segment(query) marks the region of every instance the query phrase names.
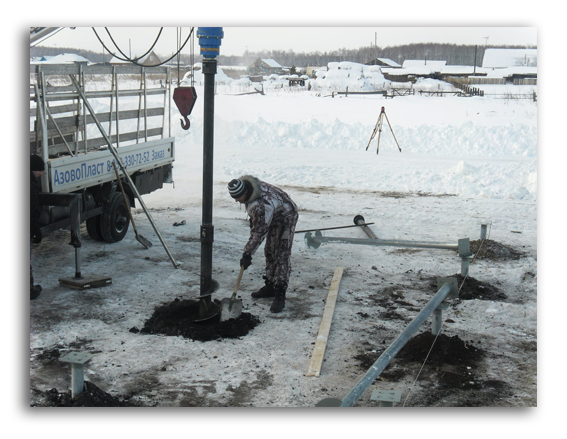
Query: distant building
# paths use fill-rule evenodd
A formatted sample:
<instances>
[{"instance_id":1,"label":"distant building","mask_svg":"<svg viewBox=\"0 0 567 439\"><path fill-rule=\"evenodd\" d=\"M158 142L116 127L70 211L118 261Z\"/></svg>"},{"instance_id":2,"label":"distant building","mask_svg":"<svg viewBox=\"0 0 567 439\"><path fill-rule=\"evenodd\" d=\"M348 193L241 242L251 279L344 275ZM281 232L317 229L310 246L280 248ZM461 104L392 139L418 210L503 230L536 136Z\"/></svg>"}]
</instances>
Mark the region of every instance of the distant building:
<instances>
[{"instance_id":1,"label":"distant building","mask_svg":"<svg viewBox=\"0 0 567 439\"><path fill-rule=\"evenodd\" d=\"M384 58L376 58L371 61L366 63L365 65L377 65L382 67L401 68L402 66L394 61Z\"/></svg>"},{"instance_id":2,"label":"distant building","mask_svg":"<svg viewBox=\"0 0 567 439\"><path fill-rule=\"evenodd\" d=\"M249 66L248 70L251 75L266 75L282 73L284 70L282 66L273 59L264 59L258 58L253 64Z\"/></svg>"},{"instance_id":3,"label":"distant building","mask_svg":"<svg viewBox=\"0 0 567 439\"><path fill-rule=\"evenodd\" d=\"M440 75L446 65L446 61L424 60L406 60L401 68L385 67L380 68L386 79L395 82L414 82L419 78L431 78L440 79Z\"/></svg>"},{"instance_id":4,"label":"distant building","mask_svg":"<svg viewBox=\"0 0 567 439\"><path fill-rule=\"evenodd\" d=\"M146 66L155 66L161 64L161 61L154 51L151 51L150 53L143 57L137 60L136 63ZM121 65L132 64L128 61L125 61L114 57L108 62L112 65ZM135 55L132 59L136 59Z\"/></svg>"},{"instance_id":5,"label":"distant building","mask_svg":"<svg viewBox=\"0 0 567 439\"><path fill-rule=\"evenodd\" d=\"M91 62L87 59L81 56L74 54L65 53L54 56L45 56L32 58L29 63L36 64L90 64Z\"/></svg>"},{"instance_id":6,"label":"distant building","mask_svg":"<svg viewBox=\"0 0 567 439\"><path fill-rule=\"evenodd\" d=\"M119 59L115 57L113 57L109 62L109 64L114 65L125 65L130 64L130 62Z\"/></svg>"},{"instance_id":7,"label":"distant building","mask_svg":"<svg viewBox=\"0 0 567 439\"><path fill-rule=\"evenodd\" d=\"M143 57L136 62L140 64L147 66L153 66L158 65L162 62L161 61L157 55L152 51L149 54Z\"/></svg>"},{"instance_id":8,"label":"distant building","mask_svg":"<svg viewBox=\"0 0 567 439\"><path fill-rule=\"evenodd\" d=\"M429 60L426 59L422 60L405 60L403 63L403 69L414 69L416 68L422 70L439 71L446 65L446 61Z\"/></svg>"},{"instance_id":9,"label":"distant building","mask_svg":"<svg viewBox=\"0 0 567 439\"><path fill-rule=\"evenodd\" d=\"M537 49L486 49L484 54L482 66L484 68L497 68L520 67L537 67Z\"/></svg>"}]
</instances>

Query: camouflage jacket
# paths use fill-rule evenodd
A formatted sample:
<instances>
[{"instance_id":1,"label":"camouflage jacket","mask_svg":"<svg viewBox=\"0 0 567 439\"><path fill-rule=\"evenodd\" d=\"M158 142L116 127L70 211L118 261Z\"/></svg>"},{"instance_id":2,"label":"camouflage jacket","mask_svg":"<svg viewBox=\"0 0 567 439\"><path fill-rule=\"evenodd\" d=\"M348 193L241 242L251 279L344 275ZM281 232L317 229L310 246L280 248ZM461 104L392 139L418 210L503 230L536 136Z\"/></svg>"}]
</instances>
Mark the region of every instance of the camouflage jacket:
<instances>
[{"instance_id":1,"label":"camouflage jacket","mask_svg":"<svg viewBox=\"0 0 567 439\"><path fill-rule=\"evenodd\" d=\"M284 218L290 214L297 211L297 207L286 192L253 176L247 175L239 177L251 183L253 190L252 194L245 204L246 210L250 218L250 237L244 248L245 251L253 255L262 243L271 227L284 223Z\"/></svg>"}]
</instances>

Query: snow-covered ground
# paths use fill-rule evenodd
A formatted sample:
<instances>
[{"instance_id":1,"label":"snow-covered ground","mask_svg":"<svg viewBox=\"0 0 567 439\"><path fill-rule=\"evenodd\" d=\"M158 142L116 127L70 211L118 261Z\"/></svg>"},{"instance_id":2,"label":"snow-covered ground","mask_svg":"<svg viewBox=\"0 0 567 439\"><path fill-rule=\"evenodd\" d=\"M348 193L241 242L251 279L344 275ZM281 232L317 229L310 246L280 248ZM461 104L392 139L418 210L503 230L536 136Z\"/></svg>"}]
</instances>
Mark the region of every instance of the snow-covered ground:
<instances>
[{"instance_id":1,"label":"snow-covered ground","mask_svg":"<svg viewBox=\"0 0 567 439\"><path fill-rule=\"evenodd\" d=\"M538 149L537 102L498 97L410 96L387 99L380 95L328 94L323 84L290 88L284 83L264 86L264 94L238 94L252 89L245 84L229 81L218 85L215 100L214 238L213 277L221 283L219 298L228 297L234 286L240 255L248 234L245 211L228 196L225 184L234 177L249 173L285 189L301 208L297 230L349 225L356 214L363 215L379 238L422 241L478 240L481 223L489 223L490 239L525 252L525 257L512 261L477 261L471 265L471 277L500 288L509 298L502 301L473 300L460 302L444 312L446 334L479 343L489 354L481 370L475 371L480 380L501 380L509 386L511 392L489 405L525 407L537 405L537 279ZM175 270L141 209L134 215L139 232L155 244L149 251L139 246L131 230L123 241L110 245L83 238L84 274L112 276L112 286L80 292L60 287L57 280L74 274L74 255L66 232L56 232L35 249L32 264L45 292L30 305L31 388L69 388L68 371L57 365L45 366L37 357L46 350L79 348L96 353L86 369L86 378L114 396L133 392L139 402L168 406L187 405L265 407L312 407L324 397L343 398L364 373L352 358L367 346L389 345L405 326L404 320L387 320L370 296L402 291L410 302L422 306L431 295L422 279L460 273L460 259L448 250L403 251L396 248L329 244L315 250L305 247L303 233L295 234L292 275L286 310L277 316L269 313L269 302L252 300L248 294L261 286L263 261L261 248L240 284L245 310L259 316L262 323L244 338L203 343L175 337L139 335L128 331L134 326L141 328L156 306L179 297L188 298L198 295L201 209L203 91L200 83L189 132L175 124L176 150L173 185L143 197L180 267ZM345 269L320 377L305 377L333 273L338 265ZM419 405L432 383L421 383L410 392L414 375L395 382L381 381L370 388L399 388L405 397L412 392L408 405ZM359 229L326 231L325 236L366 237ZM385 114L377 155L378 135L369 143L383 106ZM368 390L357 405L379 412ZM526 87L485 86L513 93L526 93ZM429 80L415 85L424 88L442 88L448 85ZM415 313L400 305L397 312L410 319ZM468 434L450 419L442 421L459 428L457 434ZM463 403L449 398L444 405ZM186 226L173 226L186 219ZM421 331L429 331L430 320Z\"/></svg>"}]
</instances>

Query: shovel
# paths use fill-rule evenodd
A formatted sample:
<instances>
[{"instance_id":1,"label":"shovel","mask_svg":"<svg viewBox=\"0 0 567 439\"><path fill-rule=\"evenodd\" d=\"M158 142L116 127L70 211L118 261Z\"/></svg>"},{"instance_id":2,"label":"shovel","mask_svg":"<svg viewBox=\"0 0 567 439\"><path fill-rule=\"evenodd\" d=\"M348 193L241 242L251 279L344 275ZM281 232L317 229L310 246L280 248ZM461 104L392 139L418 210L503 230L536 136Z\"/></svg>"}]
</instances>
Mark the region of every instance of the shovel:
<instances>
[{"instance_id":1,"label":"shovel","mask_svg":"<svg viewBox=\"0 0 567 439\"><path fill-rule=\"evenodd\" d=\"M242 265L238 276L234 291L230 299L226 298L221 300L221 314L220 321L223 322L228 320L232 318L237 318L241 316L243 305L241 300L236 298L236 294L238 290L244 270Z\"/></svg>"},{"instance_id":2,"label":"shovel","mask_svg":"<svg viewBox=\"0 0 567 439\"><path fill-rule=\"evenodd\" d=\"M153 245L152 243L142 236L138 234L133 217L131 213L130 206L128 206L128 213L131 222L134 229L136 240L142 244L142 245L148 249ZM120 178L117 167L114 161L112 163L114 168L119 185L125 201L128 200Z\"/></svg>"}]
</instances>

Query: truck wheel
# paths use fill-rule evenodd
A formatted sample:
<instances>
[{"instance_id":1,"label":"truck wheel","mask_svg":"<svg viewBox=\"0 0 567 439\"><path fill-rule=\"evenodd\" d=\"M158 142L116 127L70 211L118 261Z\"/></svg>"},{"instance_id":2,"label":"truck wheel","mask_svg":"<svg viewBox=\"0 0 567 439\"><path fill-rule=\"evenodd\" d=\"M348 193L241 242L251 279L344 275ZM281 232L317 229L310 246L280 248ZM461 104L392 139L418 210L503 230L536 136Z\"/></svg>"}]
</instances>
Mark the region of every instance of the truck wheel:
<instances>
[{"instance_id":1,"label":"truck wheel","mask_svg":"<svg viewBox=\"0 0 567 439\"><path fill-rule=\"evenodd\" d=\"M101 215L97 215L97 216L90 218L86 220L86 225L88 236L92 239L96 241L103 241L104 239L102 235L101 226Z\"/></svg>"},{"instance_id":2,"label":"truck wheel","mask_svg":"<svg viewBox=\"0 0 567 439\"><path fill-rule=\"evenodd\" d=\"M111 202L104 207L100 222L101 226L101 233L104 240L112 243L121 241L123 239L127 232L130 221L129 215L128 213L129 205L121 193L116 193Z\"/></svg>"}]
</instances>

